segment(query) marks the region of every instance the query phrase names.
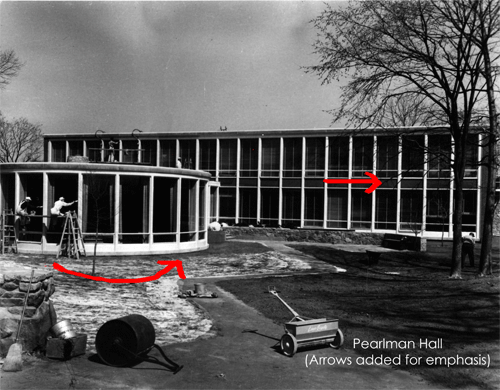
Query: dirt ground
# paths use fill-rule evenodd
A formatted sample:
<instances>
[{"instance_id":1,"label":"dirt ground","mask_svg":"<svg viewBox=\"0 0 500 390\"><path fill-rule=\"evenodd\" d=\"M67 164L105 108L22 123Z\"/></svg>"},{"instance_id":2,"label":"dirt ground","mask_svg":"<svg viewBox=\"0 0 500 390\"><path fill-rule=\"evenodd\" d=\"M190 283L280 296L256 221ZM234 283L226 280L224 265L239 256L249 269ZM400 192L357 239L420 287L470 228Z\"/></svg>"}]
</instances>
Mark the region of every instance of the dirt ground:
<instances>
[{"instance_id":1,"label":"dirt ground","mask_svg":"<svg viewBox=\"0 0 500 390\"><path fill-rule=\"evenodd\" d=\"M338 251L334 246L297 243L289 245L295 249L314 256L322 261L344 267L348 272L280 278L263 278L241 281L221 281L219 285L276 322L281 323L289 321L293 315L278 301L266 293L268 286L274 286L281 291L282 297L301 315L312 318L338 318L345 337L345 348L356 352L366 357L382 356L394 359L400 356L403 360L391 366L420 375L432 384L449 388L474 388L497 389L500 383L499 271L498 248L494 249L494 275L483 278L476 277L477 270L467 267L463 270L463 280L449 280L449 248L437 242L430 244L429 253L401 252L383 254L377 265L368 266L366 253ZM369 344L365 350L360 342L385 341L398 341L396 348L391 344ZM441 344L425 343L425 341L441 341ZM416 359L406 361L406 354Z\"/></svg>"}]
</instances>

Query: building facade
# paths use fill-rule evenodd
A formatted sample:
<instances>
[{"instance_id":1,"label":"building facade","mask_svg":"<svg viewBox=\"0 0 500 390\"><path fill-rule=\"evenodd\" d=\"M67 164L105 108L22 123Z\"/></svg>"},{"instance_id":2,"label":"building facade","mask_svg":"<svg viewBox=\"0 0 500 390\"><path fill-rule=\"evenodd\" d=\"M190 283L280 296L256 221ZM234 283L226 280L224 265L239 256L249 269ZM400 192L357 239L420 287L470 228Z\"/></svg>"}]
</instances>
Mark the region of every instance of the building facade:
<instances>
[{"instance_id":1,"label":"building facade","mask_svg":"<svg viewBox=\"0 0 500 390\"><path fill-rule=\"evenodd\" d=\"M263 225L271 227L355 230L365 232L416 234L431 238L452 238L453 176L451 165L453 158L453 144L448 130L437 128L406 128L402 129L351 131L340 129L222 131L215 132L115 134L100 133L92 134L45 135L45 162L50 163L64 163L72 156L85 156L94 164L109 165L109 141L113 139L116 143L116 164L174 168L180 157L183 170L202 171L209 173L217 185L207 187L207 219L235 225ZM468 140L464 186L463 231L479 234L483 196L480 190L484 174L477 164L482 155L480 134L471 134ZM347 179L366 178L365 172L374 173L383 184L371 194L365 194L366 184L325 184L324 179ZM150 201L151 212L162 213L162 209L156 210L156 198Z\"/></svg>"}]
</instances>

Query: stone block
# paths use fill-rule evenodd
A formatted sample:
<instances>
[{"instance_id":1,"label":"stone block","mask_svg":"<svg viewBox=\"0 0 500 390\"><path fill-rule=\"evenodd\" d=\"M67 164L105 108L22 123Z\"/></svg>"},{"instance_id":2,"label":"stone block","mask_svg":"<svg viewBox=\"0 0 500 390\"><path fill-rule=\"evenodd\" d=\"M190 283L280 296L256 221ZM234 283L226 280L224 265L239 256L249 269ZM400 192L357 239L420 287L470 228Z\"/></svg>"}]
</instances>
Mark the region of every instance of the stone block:
<instances>
[{"instance_id":1,"label":"stone block","mask_svg":"<svg viewBox=\"0 0 500 390\"><path fill-rule=\"evenodd\" d=\"M24 282L20 282L19 285L19 290L23 292L28 292L28 287L31 293L32 292L35 292L39 290L42 286L42 282L32 283L31 282L31 287L29 288L29 282L28 283Z\"/></svg>"},{"instance_id":2,"label":"stone block","mask_svg":"<svg viewBox=\"0 0 500 390\"><path fill-rule=\"evenodd\" d=\"M6 291L2 296L2 298L19 298L24 299L26 295L26 293L24 293L17 291Z\"/></svg>"},{"instance_id":3,"label":"stone block","mask_svg":"<svg viewBox=\"0 0 500 390\"><path fill-rule=\"evenodd\" d=\"M24 317L27 318L33 317L36 313L37 309L37 307L31 306L26 306ZM20 315L22 314L23 308L22 306L16 306L14 307L10 307L6 309L12 314L21 316Z\"/></svg>"},{"instance_id":4,"label":"stone block","mask_svg":"<svg viewBox=\"0 0 500 390\"><path fill-rule=\"evenodd\" d=\"M24 300L20 298L0 298L0 307L6 307L23 306L24 302Z\"/></svg>"},{"instance_id":5,"label":"stone block","mask_svg":"<svg viewBox=\"0 0 500 390\"><path fill-rule=\"evenodd\" d=\"M47 340L46 351L46 357L56 359L67 359L84 354L86 353L87 335L85 334L79 334L75 337L70 339L66 339L52 338Z\"/></svg>"},{"instance_id":6,"label":"stone block","mask_svg":"<svg viewBox=\"0 0 500 390\"><path fill-rule=\"evenodd\" d=\"M40 291L34 293L30 293L28 299L28 305L37 307L42 303L46 296L45 291L41 290L38 290Z\"/></svg>"},{"instance_id":7,"label":"stone block","mask_svg":"<svg viewBox=\"0 0 500 390\"><path fill-rule=\"evenodd\" d=\"M0 285L2 285L5 281L4 275L1 273L0 274Z\"/></svg>"},{"instance_id":8,"label":"stone block","mask_svg":"<svg viewBox=\"0 0 500 390\"><path fill-rule=\"evenodd\" d=\"M19 285L16 283L12 281L13 282L8 282L4 283L2 287L4 290L11 291L18 289Z\"/></svg>"}]
</instances>

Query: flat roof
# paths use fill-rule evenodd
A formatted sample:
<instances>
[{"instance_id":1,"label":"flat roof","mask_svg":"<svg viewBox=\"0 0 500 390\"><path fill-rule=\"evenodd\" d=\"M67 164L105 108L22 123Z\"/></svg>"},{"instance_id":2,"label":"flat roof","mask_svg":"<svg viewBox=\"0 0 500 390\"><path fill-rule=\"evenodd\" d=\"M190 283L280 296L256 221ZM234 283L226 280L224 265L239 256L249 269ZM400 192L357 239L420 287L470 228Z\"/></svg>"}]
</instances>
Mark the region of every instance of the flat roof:
<instances>
[{"instance_id":1,"label":"flat roof","mask_svg":"<svg viewBox=\"0 0 500 390\"><path fill-rule=\"evenodd\" d=\"M66 171L86 173L88 174L95 173L124 173L149 174L155 174L172 175L186 177L198 178L210 180L212 176L207 172L199 170L177 168L145 165L138 165L122 163L100 163L78 162L25 162L21 163L0 163L0 172L4 173L24 171L41 171L45 172L56 171Z\"/></svg>"},{"instance_id":2,"label":"flat roof","mask_svg":"<svg viewBox=\"0 0 500 390\"><path fill-rule=\"evenodd\" d=\"M223 138L246 137L283 136L301 136L308 135L312 136L333 134L337 135L376 134L381 134L386 133L390 134L401 133L417 133L430 132L434 131L439 132L448 131L448 127L438 126L417 126L415 127L407 127L387 128L373 127L361 129L331 128L303 129L281 129L259 130L224 130L205 132L207 131L177 132L145 132L137 133L133 136L132 131L119 133L100 133L96 136L95 132L68 134L45 134L43 138L71 139L92 138L103 139L107 139L111 137L132 139L165 138Z\"/></svg>"}]
</instances>

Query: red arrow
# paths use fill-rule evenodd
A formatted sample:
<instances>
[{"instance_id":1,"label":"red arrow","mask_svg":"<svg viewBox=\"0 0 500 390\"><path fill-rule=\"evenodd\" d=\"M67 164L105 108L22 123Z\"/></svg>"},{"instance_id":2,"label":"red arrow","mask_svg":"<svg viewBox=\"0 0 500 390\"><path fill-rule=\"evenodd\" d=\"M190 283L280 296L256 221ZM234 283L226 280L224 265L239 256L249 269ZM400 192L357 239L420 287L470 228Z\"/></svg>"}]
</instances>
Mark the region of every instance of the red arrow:
<instances>
[{"instance_id":1,"label":"red arrow","mask_svg":"<svg viewBox=\"0 0 500 390\"><path fill-rule=\"evenodd\" d=\"M369 172L365 172L365 176L366 175L370 177L370 179L324 179L324 182L328 184L329 184L351 183L356 184L371 183L372 184L369 188L365 190L365 193L369 194L376 190L382 183L375 175Z\"/></svg>"},{"instance_id":2,"label":"red arrow","mask_svg":"<svg viewBox=\"0 0 500 390\"><path fill-rule=\"evenodd\" d=\"M55 262L53 264L53 268L61 272L91 280L107 282L108 283L141 283L156 280L162 276L166 274L175 267L177 267L178 276L182 279L186 279L183 269L182 265L182 261L178 260L171 261L157 261L158 264L167 266L153 275L145 277L128 279L130 278L118 279L108 278L93 276L78 272L74 271L68 270L59 264Z\"/></svg>"}]
</instances>

